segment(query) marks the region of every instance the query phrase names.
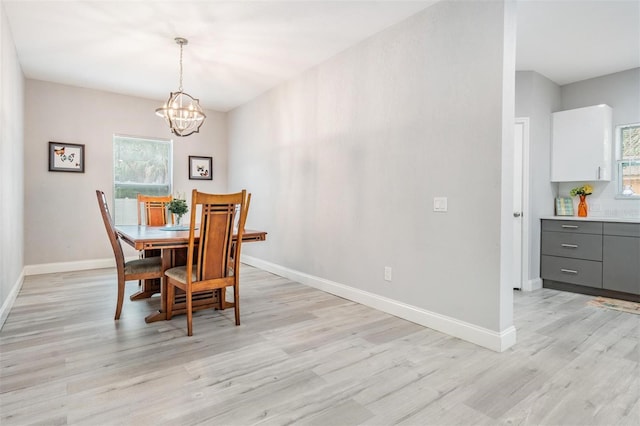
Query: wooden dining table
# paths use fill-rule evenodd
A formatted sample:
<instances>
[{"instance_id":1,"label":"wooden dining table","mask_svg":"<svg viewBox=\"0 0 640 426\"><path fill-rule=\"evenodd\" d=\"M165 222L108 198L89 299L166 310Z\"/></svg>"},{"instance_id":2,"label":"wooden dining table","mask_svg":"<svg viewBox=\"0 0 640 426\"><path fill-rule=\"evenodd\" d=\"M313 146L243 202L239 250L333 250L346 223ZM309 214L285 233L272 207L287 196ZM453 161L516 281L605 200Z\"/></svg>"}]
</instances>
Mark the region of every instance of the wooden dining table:
<instances>
[{"instance_id":1,"label":"wooden dining table","mask_svg":"<svg viewBox=\"0 0 640 426\"><path fill-rule=\"evenodd\" d=\"M116 225L115 229L120 239L138 251L155 251L160 250L162 259L162 268L163 272L174 266L186 264L186 251L189 240L189 227L167 226L123 225ZM186 312L186 304L184 300L184 295L177 295L174 301L167 300L167 291L165 279L159 280L144 280L139 291L130 296L130 300L139 300L148 298L160 292L161 305L159 311L152 313L144 319L148 323L166 320L167 303L173 303L173 315ZM193 310L209 308L225 309L233 306L233 303L227 302L224 297L225 291L213 290L198 294L193 297ZM242 238L242 243L262 241L266 240L267 232L255 230L245 229ZM199 241L199 230L195 229L195 242Z\"/></svg>"}]
</instances>

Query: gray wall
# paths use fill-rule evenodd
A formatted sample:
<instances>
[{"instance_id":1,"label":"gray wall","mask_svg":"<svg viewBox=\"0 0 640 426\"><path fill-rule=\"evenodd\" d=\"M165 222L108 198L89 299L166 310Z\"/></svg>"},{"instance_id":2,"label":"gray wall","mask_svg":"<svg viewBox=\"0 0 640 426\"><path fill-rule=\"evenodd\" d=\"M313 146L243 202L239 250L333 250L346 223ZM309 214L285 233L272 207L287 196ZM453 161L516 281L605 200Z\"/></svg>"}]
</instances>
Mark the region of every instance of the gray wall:
<instances>
[{"instance_id":1,"label":"gray wall","mask_svg":"<svg viewBox=\"0 0 640 426\"><path fill-rule=\"evenodd\" d=\"M10 306L22 282L24 242L24 206L23 202L24 186L23 173L24 167L24 78L17 57L13 40L4 10L4 4L0 4L0 100L1 104L0 133L0 144L3 154L0 158L0 225L0 285L0 328L6 318Z\"/></svg>"},{"instance_id":2,"label":"gray wall","mask_svg":"<svg viewBox=\"0 0 640 426\"><path fill-rule=\"evenodd\" d=\"M502 69L514 56L505 43L505 11L502 2L443 2L432 7L342 53L229 114L230 189L249 188L255 196L250 215L256 226L270 231L267 243L243 246L243 253L308 275L496 331L512 325L511 291L501 292L501 179L504 123L513 135L513 69ZM448 196L449 213L433 213L434 196ZM393 283L383 281L383 267L393 267Z\"/></svg>"},{"instance_id":3,"label":"gray wall","mask_svg":"<svg viewBox=\"0 0 640 426\"><path fill-rule=\"evenodd\" d=\"M26 114L25 151L28 167L25 174L25 260L26 266L70 262L78 263L98 259L114 259L99 213L94 190L101 189L112 201L113 173L113 134L171 139L172 137L164 121L153 113L162 102L34 80L26 80ZM193 188L208 192L223 192L227 190L227 151L226 114L206 110L207 119L200 132L186 138L174 138L174 191L190 193ZM85 144L85 173L48 172L48 141ZM188 155L213 156L213 181L188 180Z\"/></svg>"},{"instance_id":4,"label":"gray wall","mask_svg":"<svg viewBox=\"0 0 640 426\"><path fill-rule=\"evenodd\" d=\"M562 110L577 108L605 103L612 107L614 124L626 124L640 121L640 67L629 70L607 75L562 86Z\"/></svg>"}]
</instances>

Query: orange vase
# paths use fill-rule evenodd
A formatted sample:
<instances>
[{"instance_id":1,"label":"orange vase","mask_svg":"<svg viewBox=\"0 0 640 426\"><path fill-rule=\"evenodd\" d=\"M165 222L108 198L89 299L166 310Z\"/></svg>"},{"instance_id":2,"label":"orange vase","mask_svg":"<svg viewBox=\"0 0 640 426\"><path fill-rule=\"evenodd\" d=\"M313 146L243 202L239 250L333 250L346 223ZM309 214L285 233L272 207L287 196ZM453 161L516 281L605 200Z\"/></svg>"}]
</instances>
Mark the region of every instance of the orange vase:
<instances>
[{"instance_id":1,"label":"orange vase","mask_svg":"<svg viewBox=\"0 0 640 426\"><path fill-rule=\"evenodd\" d=\"M578 216L581 217L587 217L588 207L586 201L586 195L579 195L579 199L580 199L578 206Z\"/></svg>"}]
</instances>

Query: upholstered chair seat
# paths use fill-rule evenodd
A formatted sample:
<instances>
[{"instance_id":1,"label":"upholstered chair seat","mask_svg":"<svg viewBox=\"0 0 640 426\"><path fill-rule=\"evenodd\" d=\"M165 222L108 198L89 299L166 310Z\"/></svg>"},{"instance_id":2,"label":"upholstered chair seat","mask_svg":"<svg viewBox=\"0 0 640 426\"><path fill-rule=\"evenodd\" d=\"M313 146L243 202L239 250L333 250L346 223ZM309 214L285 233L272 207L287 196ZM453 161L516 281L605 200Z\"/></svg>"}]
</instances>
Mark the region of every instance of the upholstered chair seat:
<instances>
[{"instance_id":1,"label":"upholstered chair seat","mask_svg":"<svg viewBox=\"0 0 640 426\"><path fill-rule=\"evenodd\" d=\"M138 259L129 261L125 263L124 268L125 275L142 274L152 273L156 272L161 265L161 257L157 256L159 257L154 257Z\"/></svg>"}]
</instances>

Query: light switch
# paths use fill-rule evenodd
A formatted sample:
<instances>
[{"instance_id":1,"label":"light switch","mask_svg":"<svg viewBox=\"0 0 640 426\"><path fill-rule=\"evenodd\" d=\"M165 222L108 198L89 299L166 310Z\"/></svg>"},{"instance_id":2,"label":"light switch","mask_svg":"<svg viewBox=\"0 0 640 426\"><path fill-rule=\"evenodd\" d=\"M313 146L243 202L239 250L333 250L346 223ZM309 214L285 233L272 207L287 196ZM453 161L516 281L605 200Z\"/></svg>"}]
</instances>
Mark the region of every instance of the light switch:
<instances>
[{"instance_id":1,"label":"light switch","mask_svg":"<svg viewBox=\"0 0 640 426\"><path fill-rule=\"evenodd\" d=\"M447 197L434 197L433 211L436 212L447 212Z\"/></svg>"}]
</instances>

